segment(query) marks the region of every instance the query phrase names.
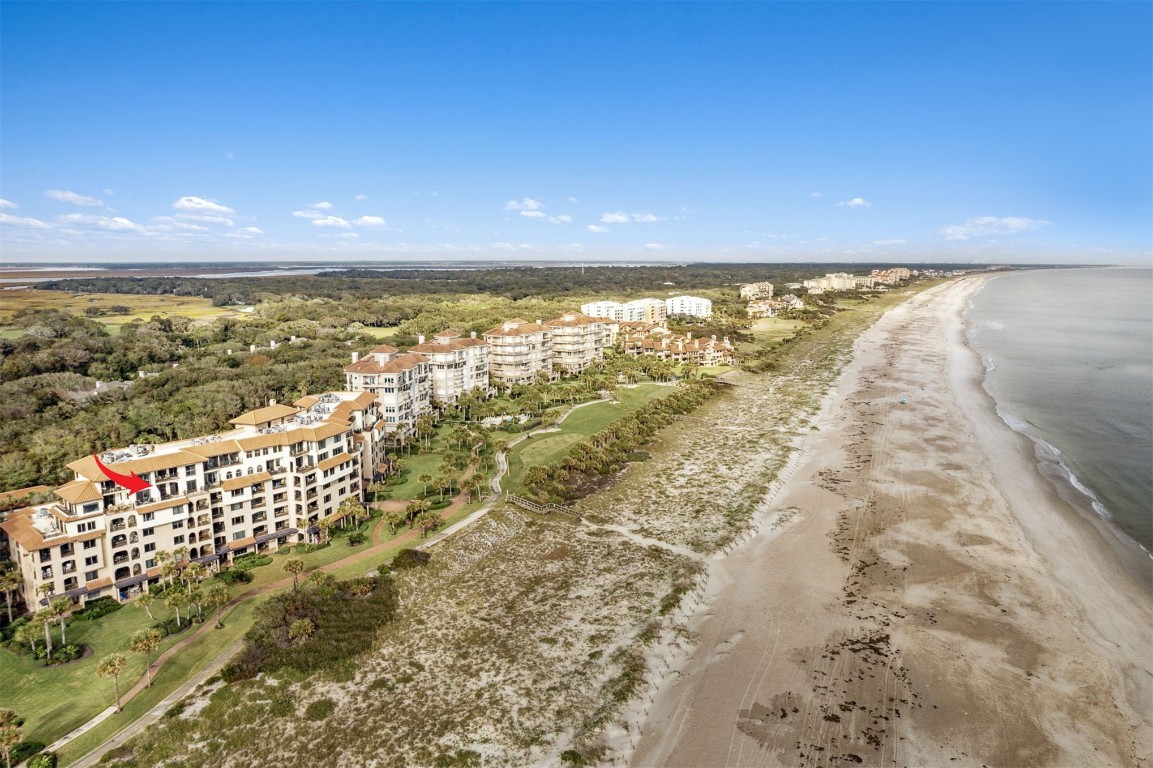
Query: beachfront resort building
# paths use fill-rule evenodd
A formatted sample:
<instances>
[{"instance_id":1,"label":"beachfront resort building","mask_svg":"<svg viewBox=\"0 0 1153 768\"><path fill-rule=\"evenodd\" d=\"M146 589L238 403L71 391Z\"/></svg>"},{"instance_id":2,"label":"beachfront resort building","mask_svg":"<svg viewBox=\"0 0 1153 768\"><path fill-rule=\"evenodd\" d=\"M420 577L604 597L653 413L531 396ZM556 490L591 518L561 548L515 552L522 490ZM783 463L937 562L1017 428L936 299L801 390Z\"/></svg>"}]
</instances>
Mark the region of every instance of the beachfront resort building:
<instances>
[{"instance_id":1,"label":"beachfront resort building","mask_svg":"<svg viewBox=\"0 0 1153 768\"><path fill-rule=\"evenodd\" d=\"M566 312L560 317L544 323L551 333L552 363L554 370L570 375L579 374L594 362L603 360L605 345L612 345L613 333L610 327L616 324L600 317L592 317L576 312Z\"/></svg>"},{"instance_id":2,"label":"beachfront resort building","mask_svg":"<svg viewBox=\"0 0 1153 768\"><path fill-rule=\"evenodd\" d=\"M361 359L357 353L352 353L352 363L344 369L347 390L373 393L378 400L384 422L384 430L395 439L404 440L412 432L418 417L430 410L432 397L431 366L427 357L413 353L399 353L397 349L385 344L377 346Z\"/></svg>"},{"instance_id":3,"label":"beachfront resort building","mask_svg":"<svg viewBox=\"0 0 1153 768\"><path fill-rule=\"evenodd\" d=\"M623 328L619 342L621 349L627 354L633 356L648 356L677 363L692 360L704 365L735 364L735 351L729 339L718 340L716 336L694 338L692 333L680 336L659 325L647 325L637 323Z\"/></svg>"},{"instance_id":4,"label":"beachfront resort building","mask_svg":"<svg viewBox=\"0 0 1153 768\"><path fill-rule=\"evenodd\" d=\"M883 270L873 270L871 276L876 283L887 285L895 285L904 280L908 280L911 275L911 271L907 268L897 267Z\"/></svg>"},{"instance_id":5,"label":"beachfront resort building","mask_svg":"<svg viewBox=\"0 0 1153 768\"><path fill-rule=\"evenodd\" d=\"M824 277L804 281L802 285L812 293L821 293L827 291L851 290L874 287L874 277L855 276L844 273L828 273Z\"/></svg>"},{"instance_id":6,"label":"beachfront resort building","mask_svg":"<svg viewBox=\"0 0 1153 768\"><path fill-rule=\"evenodd\" d=\"M634 322L657 323L663 322L667 317L667 310L665 302L659 299L651 298L645 298L623 303L608 301L592 302L581 306L581 313L593 317L605 318L617 322Z\"/></svg>"},{"instance_id":7,"label":"beachfront resort building","mask_svg":"<svg viewBox=\"0 0 1153 768\"><path fill-rule=\"evenodd\" d=\"M705 318L712 317L712 303L710 299L692 296L678 296L665 300L666 316L681 315Z\"/></svg>"},{"instance_id":8,"label":"beachfront resort building","mask_svg":"<svg viewBox=\"0 0 1153 768\"><path fill-rule=\"evenodd\" d=\"M462 337L458 331L447 330L435 335L430 342L422 335L418 337L418 344L408 351L428 358L430 368L431 396L434 401L441 403L455 403L460 396L467 392L475 392L483 397L492 393L489 381L489 364L490 346L474 332L468 337Z\"/></svg>"},{"instance_id":9,"label":"beachfront resort building","mask_svg":"<svg viewBox=\"0 0 1153 768\"><path fill-rule=\"evenodd\" d=\"M342 501L361 498L361 459L356 440L371 431L372 409L353 393L336 393L335 401L322 395L308 408L271 403L232 420L233 429L222 433L160 444L135 445L70 462L76 479L54 490L55 500L11 512L0 525L9 539L12 557L23 578L21 589L26 605L32 607L62 595L80 602L111 595L121 601L159 581L162 571L156 553L179 551L190 561L211 565L250 552L270 550L316 537L321 520L339 518ZM150 486L133 493L113 479L135 473Z\"/></svg>"},{"instance_id":10,"label":"beachfront resort building","mask_svg":"<svg viewBox=\"0 0 1153 768\"><path fill-rule=\"evenodd\" d=\"M773 297L774 287L771 282L756 282L758 283L743 284L740 290L740 299L747 301L752 301L760 299L770 299Z\"/></svg>"},{"instance_id":11,"label":"beachfront resort building","mask_svg":"<svg viewBox=\"0 0 1153 768\"><path fill-rule=\"evenodd\" d=\"M552 358L552 331L539 319L534 324L518 318L510 320L483 333L483 338L489 345L489 367L490 382L495 386L507 389L515 384L530 385L542 374L551 381L553 377Z\"/></svg>"}]
</instances>

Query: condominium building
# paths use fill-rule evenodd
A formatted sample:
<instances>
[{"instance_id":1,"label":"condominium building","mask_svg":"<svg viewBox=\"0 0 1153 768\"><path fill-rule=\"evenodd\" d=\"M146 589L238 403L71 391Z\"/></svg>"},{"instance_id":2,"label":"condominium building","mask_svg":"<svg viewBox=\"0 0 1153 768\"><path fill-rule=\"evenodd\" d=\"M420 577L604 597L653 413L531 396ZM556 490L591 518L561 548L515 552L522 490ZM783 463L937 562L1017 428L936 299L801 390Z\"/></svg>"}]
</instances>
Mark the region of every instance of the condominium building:
<instances>
[{"instance_id":1,"label":"condominium building","mask_svg":"<svg viewBox=\"0 0 1153 768\"><path fill-rule=\"evenodd\" d=\"M605 318L619 322L639 322L658 323L664 321L668 314L664 300L651 298L646 298L623 303L611 301L603 301L588 303L581 306L581 313L593 317Z\"/></svg>"},{"instance_id":2,"label":"condominium building","mask_svg":"<svg viewBox=\"0 0 1153 768\"><path fill-rule=\"evenodd\" d=\"M530 323L521 319L513 319L482 333L483 337L490 347L490 380L494 385L507 388L515 384L530 384L536 381L538 374L544 373L549 379L553 379L552 356L552 331L540 320Z\"/></svg>"},{"instance_id":3,"label":"condominium building","mask_svg":"<svg viewBox=\"0 0 1153 768\"><path fill-rule=\"evenodd\" d=\"M756 282L742 285L740 292L740 296L742 300L751 301L761 299L772 299L775 288L771 282Z\"/></svg>"},{"instance_id":4,"label":"condominium building","mask_svg":"<svg viewBox=\"0 0 1153 768\"><path fill-rule=\"evenodd\" d=\"M692 296L680 296L667 299L665 303L666 315L682 315L705 318L711 317L712 311L712 303L710 299Z\"/></svg>"},{"instance_id":5,"label":"condominium building","mask_svg":"<svg viewBox=\"0 0 1153 768\"><path fill-rule=\"evenodd\" d=\"M344 369L347 390L373 393L378 400L386 432L395 439L403 440L412 432L417 419L431 408L432 391L431 368L428 358L421 354L403 353L388 345L381 345L371 350L362 360L357 352L352 354L352 363Z\"/></svg>"},{"instance_id":6,"label":"condominium building","mask_svg":"<svg viewBox=\"0 0 1153 768\"><path fill-rule=\"evenodd\" d=\"M682 362L693 360L703 365L735 364L734 349L729 339L718 340L716 336L693 338L691 333L684 336L674 334L664 329L657 329L646 333L626 334L622 339L622 345L625 353L634 356L649 356L673 362Z\"/></svg>"},{"instance_id":7,"label":"condominium building","mask_svg":"<svg viewBox=\"0 0 1153 768\"><path fill-rule=\"evenodd\" d=\"M211 565L249 552L273 549L315 536L321 519L334 517L343 501L361 496L360 458L355 448L356 427L338 413L273 403L232 420L232 431L162 444L135 445L70 462L75 479L55 490L56 500L12 512L0 525L9 538L12 555L23 577L21 589L28 607L64 595L76 601L111 595L121 600L157 581L162 573L155 553L187 547L187 559ZM152 485L132 493L112 478L133 473Z\"/></svg>"},{"instance_id":8,"label":"condominium building","mask_svg":"<svg viewBox=\"0 0 1153 768\"><path fill-rule=\"evenodd\" d=\"M575 312L566 312L561 316L544 324L551 332L552 360L553 368L570 375L579 374L594 362L603 359L606 341L611 339L611 333L608 329L613 323L603 318L589 316Z\"/></svg>"},{"instance_id":9,"label":"condominium building","mask_svg":"<svg viewBox=\"0 0 1153 768\"><path fill-rule=\"evenodd\" d=\"M361 475L365 485L377 479L384 471L386 440L387 433L379 402L373 394L368 392L329 392L316 396L305 396L295 401L295 406L334 421L340 420L349 422L354 431L353 448L360 455Z\"/></svg>"},{"instance_id":10,"label":"condominium building","mask_svg":"<svg viewBox=\"0 0 1153 768\"><path fill-rule=\"evenodd\" d=\"M895 267L883 270L873 270L871 275L876 283L880 283L886 285L894 285L903 280L908 280L912 274L908 268Z\"/></svg>"},{"instance_id":11,"label":"condominium building","mask_svg":"<svg viewBox=\"0 0 1153 768\"><path fill-rule=\"evenodd\" d=\"M867 277L853 276L846 273L830 273L821 278L803 281L803 286L813 292L813 288L823 292L827 290L850 290L862 288L872 288L875 281L873 277Z\"/></svg>"},{"instance_id":12,"label":"condominium building","mask_svg":"<svg viewBox=\"0 0 1153 768\"><path fill-rule=\"evenodd\" d=\"M432 385L432 399L442 403L454 403L463 393L472 391L483 396L490 394L489 375L489 362L490 346L474 332L468 337L462 337L458 331L447 330L435 335L430 342L422 335L418 337L418 344L408 351L427 357L430 365L430 378Z\"/></svg>"}]
</instances>

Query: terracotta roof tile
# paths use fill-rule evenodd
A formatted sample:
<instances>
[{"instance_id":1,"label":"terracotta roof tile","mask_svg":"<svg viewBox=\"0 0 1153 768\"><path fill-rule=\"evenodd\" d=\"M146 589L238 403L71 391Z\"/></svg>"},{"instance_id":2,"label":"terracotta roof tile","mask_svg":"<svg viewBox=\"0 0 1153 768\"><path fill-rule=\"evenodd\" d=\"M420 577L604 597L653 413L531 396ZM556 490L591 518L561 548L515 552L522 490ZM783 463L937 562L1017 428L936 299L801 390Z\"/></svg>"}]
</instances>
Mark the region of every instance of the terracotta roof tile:
<instances>
[{"instance_id":1,"label":"terracotta roof tile","mask_svg":"<svg viewBox=\"0 0 1153 768\"><path fill-rule=\"evenodd\" d=\"M230 421L231 424L240 425L255 426L295 415L299 411L298 407L281 404L276 404L244 413Z\"/></svg>"},{"instance_id":2,"label":"terracotta roof tile","mask_svg":"<svg viewBox=\"0 0 1153 768\"><path fill-rule=\"evenodd\" d=\"M234 490L246 487L272 479L272 475L267 472L259 472L248 475L244 475L230 479L224 480L221 484L222 489L228 491Z\"/></svg>"}]
</instances>

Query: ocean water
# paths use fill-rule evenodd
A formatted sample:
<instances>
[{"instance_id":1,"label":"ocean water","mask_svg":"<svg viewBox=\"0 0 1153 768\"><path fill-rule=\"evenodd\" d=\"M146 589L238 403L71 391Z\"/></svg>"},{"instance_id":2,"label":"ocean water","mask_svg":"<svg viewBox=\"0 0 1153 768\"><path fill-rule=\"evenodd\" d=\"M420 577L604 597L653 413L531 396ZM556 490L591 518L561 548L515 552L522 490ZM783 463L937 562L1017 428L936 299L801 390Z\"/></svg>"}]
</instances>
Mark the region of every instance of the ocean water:
<instances>
[{"instance_id":1,"label":"ocean water","mask_svg":"<svg viewBox=\"0 0 1153 768\"><path fill-rule=\"evenodd\" d=\"M974 298L968 313L970 342L982 353L987 369L985 387L996 402L1001 419L1035 441L1039 461L1057 469L1123 537L1153 553L1153 268L1045 270L1011 273L989 281Z\"/></svg>"}]
</instances>

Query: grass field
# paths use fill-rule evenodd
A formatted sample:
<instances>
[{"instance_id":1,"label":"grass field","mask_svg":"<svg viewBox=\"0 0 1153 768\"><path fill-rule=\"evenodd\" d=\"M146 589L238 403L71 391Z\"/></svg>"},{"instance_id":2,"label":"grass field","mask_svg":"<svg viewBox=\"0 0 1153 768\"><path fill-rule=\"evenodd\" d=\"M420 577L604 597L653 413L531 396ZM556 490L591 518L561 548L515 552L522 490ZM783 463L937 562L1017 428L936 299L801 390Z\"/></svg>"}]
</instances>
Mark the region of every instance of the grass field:
<instances>
[{"instance_id":1,"label":"grass field","mask_svg":"<svg viewBox=\"0 0 1153 768\"><path fill-rule=\"evenodd\" d=\"M523 493L524 489L522 480L525 470L529 467L542 464L550 464L560 459L579 441L640 408L651 401L668 395L676 390L672 387L648 383L629 388L620 386L615 392L616 403L597 403L576 409L559 425L561 431L530 437L510 450L508 459L509 471L501 487L515 494Z\"/></svg>"},{"instance_id":2,"label":"grass field","mask_svg":"<svg viewBox=\"0 0 1153 768\"><path fill-rule=\"evenodd\" d=\"M375 327L365 326L359 330L359 332L380 339L390 338L396 334L399 328L395 326L391 327Z\"/></svg>"},{"instance_id":3,"label":"grass field","mask_svg":"<svg viewBox=\"0 0 1153 768\"><path fill-rule=\"evenodd\" d=\"M154 316L182 316L195 320L210 320L220 317L245 315L239 307L215 307L209 298L159 295L103 294L99 293L81 294L30 289L3 291L0 295L0 325L17 312L26 309L54 309L80 314L90 307L106 308L116 306L128 306L131 311L127 314L101 316L92 318L106 325L111 333L118 333L122 325L138 319L147 320ZM20 332L14 329L1 329L0 333L7 338L18 336Z\"/></svg>"},{"instance_id":4,"label":"grass field","mask_svg":"<svg viewBox=\"0 0 1153 768\"><path fill-rule=\"evenodd\" d=\"M803 321L778 318L762 318L754 321L751 328L755 340L751 342L744 342L739 345L740 351L751 352L758 351L772 348L784 339L790 337L799 329L807 325Z\"/></svg>"}]
</instances>

